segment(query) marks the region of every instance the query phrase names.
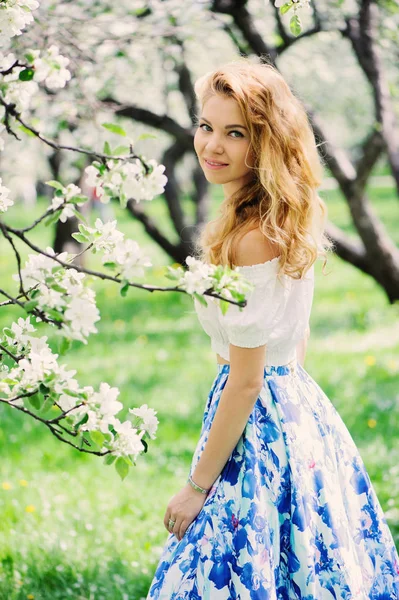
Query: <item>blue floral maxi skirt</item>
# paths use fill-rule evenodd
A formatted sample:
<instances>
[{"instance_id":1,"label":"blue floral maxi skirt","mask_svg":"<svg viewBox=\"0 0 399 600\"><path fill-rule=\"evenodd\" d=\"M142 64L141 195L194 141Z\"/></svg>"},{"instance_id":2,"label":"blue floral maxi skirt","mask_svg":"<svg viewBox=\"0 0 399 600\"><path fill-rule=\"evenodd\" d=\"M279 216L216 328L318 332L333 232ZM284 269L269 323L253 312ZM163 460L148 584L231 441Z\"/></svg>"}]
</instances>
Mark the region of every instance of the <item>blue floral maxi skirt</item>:
<instances>
[{"instance_id":1,"label":"blue floral maxi skirt","mask_svg":"<svg viewBox=\"0 0 399 600\"><path fill-rule=\"evenodd\" d=\"M147 600L296 600L365 599L380 600L399 599L399 559L393 539L374 489L352 437L330 400L302 366L294 361L288 365L264 367L264 383L242 435L221 473L212 487L200 512L179 542L174 534L169 534L147 596ZM219 365L205 408L200 438L192 460L191 475L203 450L222 391L229 375L230 365Z\"/></svg>"}]
</instances>

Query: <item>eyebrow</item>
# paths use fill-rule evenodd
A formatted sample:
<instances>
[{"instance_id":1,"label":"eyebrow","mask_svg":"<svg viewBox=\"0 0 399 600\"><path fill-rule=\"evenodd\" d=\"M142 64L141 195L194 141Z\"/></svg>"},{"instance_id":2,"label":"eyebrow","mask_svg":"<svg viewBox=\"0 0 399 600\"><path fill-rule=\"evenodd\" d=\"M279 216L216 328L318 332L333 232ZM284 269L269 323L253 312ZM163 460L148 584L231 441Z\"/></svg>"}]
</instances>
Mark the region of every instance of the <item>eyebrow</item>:
<instances>
[{"instance_id":1,"label":"eyebrow","mask_svg":"<svg viewBox=\"0 0 399 600\"><path fill-rule=\"evenodd\" d=\"M246 130L248 129L244 126L239 124L230 124L225 126L225 129L234 128L241 128ZM199 118L205 121L211 125L211 122L205 118L203 117L201 117Z\"/></svg>"}]
</instances>

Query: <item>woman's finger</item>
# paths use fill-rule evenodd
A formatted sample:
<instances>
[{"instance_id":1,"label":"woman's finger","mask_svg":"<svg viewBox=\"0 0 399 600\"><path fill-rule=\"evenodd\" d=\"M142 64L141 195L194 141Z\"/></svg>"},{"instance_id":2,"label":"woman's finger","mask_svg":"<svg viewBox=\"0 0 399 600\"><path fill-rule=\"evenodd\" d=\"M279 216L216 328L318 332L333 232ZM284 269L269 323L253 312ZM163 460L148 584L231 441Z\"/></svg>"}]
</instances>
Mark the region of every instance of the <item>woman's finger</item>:
<instances>
[{"instance_id":1,"label":"woman's finger","mask_svg":"<svg viewBox=\"0 0 399 600\"><path fill-rule=\"evenodd\" d=\"M176 516L176 521L171 531L179 540L178 535L182 520L177 517Z\"/></svg>"},{"instance_id":2,"label":"woman's finger","mask_svg":"<svg viewBox=\"0 0 399 600\"><path fill-rule=\"evenodd\" d=\"M170 514L171 514L169 509L167 509L164 516L164 524L165 528L169 531L169 528L168 523L170 518L171 518Z\"/></svg>"},{"instance_id":3,"label":"woman's finger","mask_svg":"<svg viewBox=\"0 0 399 600\"><path fill-rule=\"evenodd\" d=\"M177 517L173 516L172 515L170 511L167 511L167 512L164 519L164 524L169 533L173 533L174 525L175 527ZM171 521L173 522L173 524L168 522Z\"/></svg>"},{"instance_id":4,"label":"woman's finger","mask_svg":"<svg viewBox=\"0 0 399 600\"><path fill-rule=\"evenodd\" d=\"M184 519L181 523L178 535L179 535L179 538L177 539L181 540L183 537L188 527L188 522L185 520Z\"/></svg>"}]
</instances>

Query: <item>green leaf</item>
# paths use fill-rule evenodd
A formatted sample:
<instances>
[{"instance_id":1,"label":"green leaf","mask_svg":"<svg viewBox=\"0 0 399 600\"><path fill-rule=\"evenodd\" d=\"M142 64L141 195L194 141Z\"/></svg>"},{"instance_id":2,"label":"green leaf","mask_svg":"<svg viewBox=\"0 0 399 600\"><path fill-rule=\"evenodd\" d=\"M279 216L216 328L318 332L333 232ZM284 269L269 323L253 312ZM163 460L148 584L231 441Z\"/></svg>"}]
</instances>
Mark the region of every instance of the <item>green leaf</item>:
<instances>
[{"instance_id":1,"label":"green leaf","mask_svg":"<svg viewBox=\"0 0 399 600\"><path fill-rule=\"evenodd\" d=\"M44 401L41 407L40 411L43 413L44 413L51 409L51 408L54 404L54 400L51 396L47 396Z\"/></svg>"},{"instance_id":2,"label":"green leaf","mask_svg":"<svg viewBox=\"0 0 399 600\"><path fill-rule=\"evenodd\" d=\"M105 141L104 144L103 149L103 153L107 155L112 155L112 151L109 143L107 142L109 141Z\"/></svg>"},{"instance_id":3,"label":"green leaf","mask_svg":"<svg viewBox=\"0 0 399 600\"><path fill-rule=\"evenodd\" d=\"M115 262L107 262L103 263L103 266L107 268L114 269L118 266L117 265Z\"/></svg>"},{"instance_id":4,"label":"green leaf","mask_svg":"<svg viewBox=\"0 0 399 600\"><path fill-rule=\"evenodd\" d=\"M122 209L126 208L127 204L127 198L126 194L122 193L121 194L119 197L119 201Z\"/></svg>"},{"instance_id":5,"label":"green leaf","mask_svg":"<svg viewBox=\"0 0 399 600\"><path fill-rule=\"evenodd\" d=\"M48 227L58 221L59 217L60 217L61 211L62 209L58 210L48 216L45 220L45 226Z\"/></svg>"},{"instance_id":6,"label":"green leaf","mask_svg":"<svg viewBox=\"0 0 399 600\"><path fill-rule=\"evenodd\" d=\"M27 135L31 137L36 137L36 134L34 133L26 127L22 125L19 125L18 128L19 129Z\"/></svg>"},{"instance_id":7,"label":"green leaf","mask_svg":"<svg viewBox=\"0 0 399 600\"><path fill-rule=\"evenodd\" d=\"M83 224L79 223L78 226L79 231L84 235L90 235L87 227Z\"/></svg>"},{"instance_id":8,"label":"green leaf","mask_svg":"<svg viewBox=\"0 0 399 600\"><path fill-rule=\"evenodd\" d=\"M294 14L291 18L290 23L290 29L292 33L294 36L298 36L301 32L302 30L302 26L301 21L298 15Z\"/></svg>"},{"instance_id":9,"label":"green leaf","mask_svg":"<svg viewBox=\"0 0 399 600\"><path fill-rule=\"evenodd\" d=\"M30 396L27 398L32 407L38 410L40 410L40 408L42 404L42 395L38 393L33 394L35 395Z\"/></svg>"},{"instance_id":10,"label":"green leaf","mask_svg":"<svg viewBox=\"0 0 399 600\"><path fill-rule=\"evenodd\" d=\"M89 242L89 238L86 236L80 233L73 233L70 235L80 243L87 243Z\"/></svg>"},{"instance_id":11,"label":"green leaf","mask_svg":"<svg viewBox=\"0 0 399 600\"><path fill-rule=\"evenodd\" d=\"M54 284L50 284L51 289L62 294L67 293L67 289L59 284L57 283L52 283Z\"/></svg>"},{"instance_id":12,"label":"green leaf","mask_svg":"<svg viewBox=\"0 0 399 600\"><path fill-rule=\"evenodd\" d=\"M34 69L30 68L26 68L19 73L19 80L25 82L33 80L34 74L35 73Z\"/></svg>"},{"instance_id":13,"label":"green leaf","mask_svg":"<svg viewBox=\"0 0 399 600\"><path fill-rule=\"evenodd\" d=\"M58 190L63 191L64 187L61 183L55 180L48 180L50 181L46 181L45 184L50 186Z\"/></svg>"},{"instance_id":14,"label":"green leaf","mask_svg":"<svg viewBox=\"0 0 399 600\"><path fill-rule=\"evenodd\" d=\"M6 328L3 329L3 334L10 338L15 339L16 335L15 334L11 329L6 327Z\"/></svg>"},{"instance_id":15,"label":"green leaf","mask_svg":"<svg viewBox=\"0 0 399 600\"><path fill-rule=\"evenodd\" d=\"M51 308L46 308L45 310L46 314L54 320L58 322L62 322L63 320L63 316L60 312L55 309Z\"/></svg>"},{"instance_id":16,"label":"green leaf","mask_svg":"<svg viewBox=\"0 0 399 600\"><path fill-rule=\"evenodd\" d=\"M198 293L199 292L193 292L193 295L203 306L208 307L207 302L203 295Z\"/></svg>"},{"instance_id":17,"label":"green leaf","mask_svg":"<svg viewBox=\"0 0 399 600\"><path fill-rule=\"evenodd\" d=\"M59 354L62 355L63 355L70 349L71 345L71 339L69 338L63 337L60 344L59 349Z\"/></svg>"},{"instance_id":18,"label":"green leaf","mask_svg":"<svg viewBox=\"0 0 399 600\"><path fill-rule=\"evenodd\" d=\"M222 314L225 315L228 309L230 303L226 302L225 300L221 299L219 302L219 304Z\"/></svg>"},{"instance_id":19,"label":"green leaf","mask_svg":"<svg viewBox=\"0 0 399 600\"><path fill-rule=\"evenodd\" d=\"M127 282L122 282L122 284L120 288L120 295L123 297L125 297L129 288L129 283Z\"/></svg>"},{"instance_id":20,"label":"green leaf","mask_svg":"<svg viewBox=\"0 0 399 600\"><path fill-rule=\"evenodd\" d=\"M30 300L26 302L25 301L24 307L27 312L31 312L32 311L37 307L38 303L38 301L36 300Z\"/></svg>"},{"instance_id":21,"label":"green leaf","mask_svg":"<svg viewBox=\"0 0 399 600\"><path fill-rule=\"evenodd\" d=\"M142 437L141 440L144 446L144 450L143 452L144 454L147 453L148 448L148 444Z\"/></svg>"},{"instance_id":22,"label":"green leaf","mask_svg":"<svg viewBox=\"0 0 399 600\"><path fill-rule=\"evenodd\" d=\"M172 280L176 280L180 278L180 274L175 274L169 271L163 275L168 279Z\"/></svg>"},{"instance_id":23,"label":"green leaf","mask_svg":"<svg viewBox=\"0 0 399 600\"><path fill-rule=\"evenodd\" d=\"M25 57L27 61L27 62L32 63L33 63L35 59L33 54L27 52L25 55Z\"/></svg>"},{"instance_id":24,"label":"green leaf","mask_svg":"<svg viewBox=\"0 0 399 600\"><path fill-rule=\"evenodd\" d=\"M115 466L117 472L123 481L129 472L129 466L123 457L119 457L116 461Z\"/></svg>"},{"instance_id":25,"label":"green leaf","mask_svg":"<svg viewBox=\"0 0 399 600\"><path fill-rule=\"evenodd\" d=\"M148 133L142 133L137 139L137 141L149 138L155 138L155 140L158 136Z\"/></svg>"},{"instance_id":26,"label":"green leaf","mask_svg":"<svg viewBox=\"0 0 399 600\"><path fill-rule=\"evenodd\" d=\"M292 0L280 7L280 14L283 15L285 14L293 7L294 3Z\"/></svg>"},{"instance_id":27,"label":"green leaf","mask_svg":"<svg viewBox=\"0 0 399 600\"><path fill-rule=\"evenodd\" d=\"M80 421L74 425L75 430L77 430L79 427L87 422L89 418L89 415L86 413Z\"/></svg>"},{"instance_id":28,"label":"green leaf","mask_svg":"<svg viewBox=\"0 0 399 600\"><path fill-rule=\"evenodd\" d=\"M102 126L106 129L118 135L125 136L126 136L126 133L124 129L118 125L111 123L103 123Z\"/></svg>"},{"instance_id":29,"label":"green leaf","mask_svg":"<svg viewBox=\"0 0 399 600\"><path fill-rule=\"evenodd\" d=\"M110 465L116 460L116 456L111 453L109 454L107 454L104 459L104 464L109 465Z\"/></svg>"},{"instance_id":30,"label":"green leaf","mask_svg":"<svg viewBox=\"0 0 399 600\"><path fill-rule=\"evenodd\" d=\"M86 202L88 201L88 197L84 195L75 195L77 196L73 196L69 201L68 199L68 204L74 204Z\"/></svg>"},{"instance_id":31,"label":"green leaf","mask_svg":"<svg viewBox=\"0 0 399 600\"><path fill-rule=\"evenodd\" d=\"M73 208L72 210L75 215L77 219L81 220L83 223L87 225L87 221L80 211L76 208ZM86 199L87 201L87 196Z\"/></svg>"},{"instance_id":32,"label":"green leaf","mask_svg":"<svg viewBox=\"0 0 399 600\"><path fill-rule=\"evenodd\" d=\"M131 153L130 152L130 148L126 146L117 146L113 151L113 155L116 156L127 154Z\"/></svg>"},{"instance_id":33,"label":"green leaf","mask_svg":"<svg viewBox=\"0 0 399 600\"><path fill-rule=\"evenodd\" d=\"M102 447L105 440L105 438L102 432L94 430L92 431L90 431L90 436L94 443L98 445L100 448Z\"/></svg>"},{"instance_id":34,"label":"green leaf","mask_svg":"<svg viewBox=\"0 0 399 600\"><path fill-rule=\"evenodd\" d=\"M71 390L67 389L63 389L63 393L72 397L79 398L80 398L81 394L75 391Z\"/></svg>"},{"instance_id":35,"label":"green leaf","mask_svg":"<svg viewBox=\"0 0 399 600\"><path fill-rule=\"evenodd\" d=\"M42 383L40 383L39 390L41 394L46 395L48 394L50 390L49 389L47 386Z\"/></svg>"}]
</instances>

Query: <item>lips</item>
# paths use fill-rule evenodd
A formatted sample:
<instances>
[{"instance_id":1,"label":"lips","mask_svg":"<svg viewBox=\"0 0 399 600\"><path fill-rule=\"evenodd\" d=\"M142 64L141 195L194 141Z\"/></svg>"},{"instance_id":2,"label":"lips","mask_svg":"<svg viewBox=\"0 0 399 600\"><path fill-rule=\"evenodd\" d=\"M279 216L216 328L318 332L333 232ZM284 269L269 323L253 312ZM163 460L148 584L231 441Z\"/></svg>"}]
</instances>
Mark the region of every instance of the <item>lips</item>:
<instances>
[{"instance_id":1,"label":"lips","mask_svg":"<svg viewBox=\"0 0 399 600\"><path fill-rule=\"evenodd\" d=\"M205 159L207 158L203 159L208 163L215 166L227 166L227 163L222 163L222 162L209 159Z\"/></svg>"}]
</instances>

